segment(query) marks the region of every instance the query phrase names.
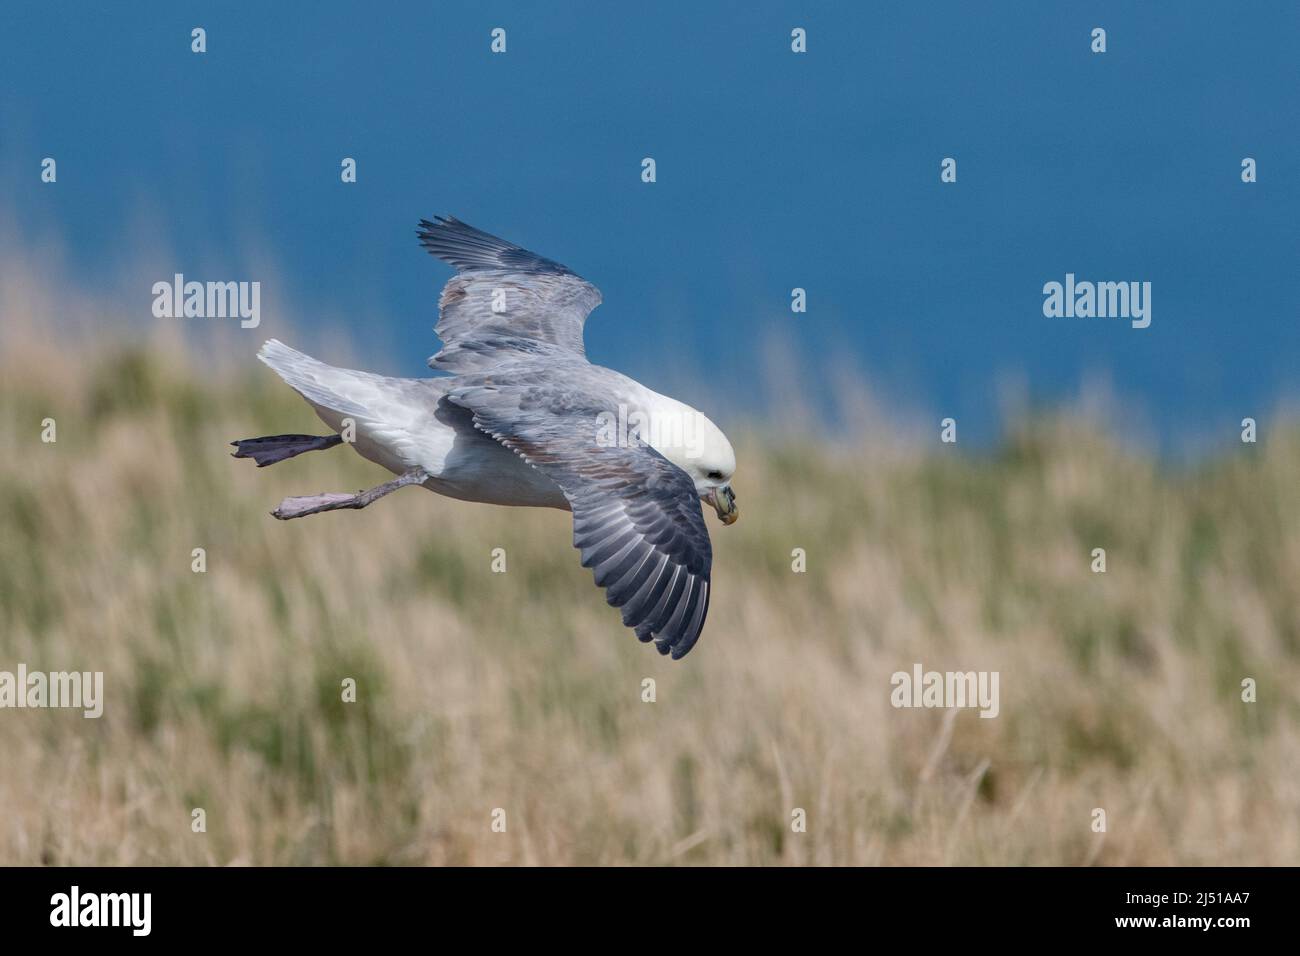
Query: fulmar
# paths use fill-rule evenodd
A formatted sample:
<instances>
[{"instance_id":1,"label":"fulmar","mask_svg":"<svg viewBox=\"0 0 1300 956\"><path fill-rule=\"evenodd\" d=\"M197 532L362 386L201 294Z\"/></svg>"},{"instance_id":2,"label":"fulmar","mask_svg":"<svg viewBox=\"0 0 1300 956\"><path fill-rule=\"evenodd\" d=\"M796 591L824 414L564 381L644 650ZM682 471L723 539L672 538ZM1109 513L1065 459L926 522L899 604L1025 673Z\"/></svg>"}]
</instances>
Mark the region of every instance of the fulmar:
<instances>
[{"instance_id":1,"label":"fulmar","mask_svg":"<svg viewBox=\"0 0 1300 956\"><path fill-rule=\"evenodd\" d=\"M441 291L436 332L443 345L427 364L444 375L424 379L396 378L327 365L271 338L257 355L295 389L335 433L325 436L279 435L235 441L234 458L252 458L259 467L345 443L398 477L368 490L287 498L271 513L282 521L333 510L363 508L400 487L417 484L450 498L501 505L556 508L573 512L574 546L626 626L676 661L691 650L702 631L709 605L712 549L700 502L711 504L723 524L735 522L738 512L731 481L736 465L733 448L721 430L701 412L586 359L583 336L584 320L602 300L599 290L565 266L447 216L419 223L419 244L458 270Z\"/></svg>"}]
</instances>

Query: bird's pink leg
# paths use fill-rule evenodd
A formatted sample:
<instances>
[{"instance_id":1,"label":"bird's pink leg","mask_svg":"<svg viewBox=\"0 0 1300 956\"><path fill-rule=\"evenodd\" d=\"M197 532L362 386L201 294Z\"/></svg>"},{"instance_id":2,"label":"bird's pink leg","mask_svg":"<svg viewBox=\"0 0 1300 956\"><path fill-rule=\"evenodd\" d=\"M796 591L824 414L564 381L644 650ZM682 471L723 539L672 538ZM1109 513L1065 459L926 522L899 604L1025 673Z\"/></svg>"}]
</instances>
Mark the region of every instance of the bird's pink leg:
<instances>
[{"instance_id":1,"label":"bird's pink leg","mask_svg":"<svg viewBox=\"0 0 1300 956\"><path fill-rule=\"evenodd\" d=\"M352 494L338 493L323 493L316 495L285 498L271 514L278 519L285 520L340 509L362 509L382 497L406 485L422 483L431 476L423 469L417 468L373 488Z\"/></svg>"}]
</instances>

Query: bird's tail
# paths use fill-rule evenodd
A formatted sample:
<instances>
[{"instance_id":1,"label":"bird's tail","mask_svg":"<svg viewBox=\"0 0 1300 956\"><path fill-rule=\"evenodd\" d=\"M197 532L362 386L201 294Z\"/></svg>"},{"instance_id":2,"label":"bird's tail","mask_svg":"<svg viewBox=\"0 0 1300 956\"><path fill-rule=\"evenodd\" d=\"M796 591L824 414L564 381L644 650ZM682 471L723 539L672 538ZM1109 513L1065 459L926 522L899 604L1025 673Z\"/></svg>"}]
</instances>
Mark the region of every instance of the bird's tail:
<instances>
[{"instance_id":1,"label":"bird's tail","mask_svg":"<svg viewBox=\"0 0 1300 956\"><path fill-rule=\"evenodd\" d=\"M282 379L322 412L322 417L329 412L336 413L337 417L349 416L358 419L367 416L366 399L374 396L376 389L375 380L382 377L359 371L338 368L319 361L274 339L264 342L257 357L276 372Z\"/></svg>"},{"instance_id":2,"label":"bird's tail","mask_svg":"<svg viewBox=\"0 0 1300 956\"><path fill-rule=\"evenodd\" d=\"M394 378L361 371L330 366L272 339L263 344L257 356L310 403L325 423L344 437L364 457L400 474L421 463L423 436L431 428L437 428L434 416L440 391L427 380Z\"/></svg>"}]
</instances>

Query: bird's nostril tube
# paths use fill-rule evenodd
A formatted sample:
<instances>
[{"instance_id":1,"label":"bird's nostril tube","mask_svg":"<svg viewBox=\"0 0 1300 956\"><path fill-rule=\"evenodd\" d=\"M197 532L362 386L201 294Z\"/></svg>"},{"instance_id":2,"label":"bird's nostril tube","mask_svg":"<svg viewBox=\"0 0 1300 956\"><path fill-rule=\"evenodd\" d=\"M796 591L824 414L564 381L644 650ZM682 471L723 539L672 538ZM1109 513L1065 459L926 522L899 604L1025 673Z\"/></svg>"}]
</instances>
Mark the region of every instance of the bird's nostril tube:
<instances>
[{"instance_id":1,"label":"bird's nostril tube","mask_svg":"<svg viewBox=\"0 0 1300 956\"><path fill-rule=\"evenodd\" d=\"M720 519L726 524L733 523L737 518L736 498L730 486L721 486L712 493L712 502Z\"/></svg>"}]
</instances>

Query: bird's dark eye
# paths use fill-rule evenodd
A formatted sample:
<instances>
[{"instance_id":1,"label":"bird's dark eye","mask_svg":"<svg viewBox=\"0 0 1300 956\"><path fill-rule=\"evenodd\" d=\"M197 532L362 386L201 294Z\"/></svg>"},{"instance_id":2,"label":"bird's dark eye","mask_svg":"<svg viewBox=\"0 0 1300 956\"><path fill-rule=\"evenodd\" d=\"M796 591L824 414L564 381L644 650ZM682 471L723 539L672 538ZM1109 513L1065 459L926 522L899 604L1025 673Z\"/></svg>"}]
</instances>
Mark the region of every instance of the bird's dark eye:
<instances>
[{"instance_id":1,"label":"bird's dark eye","mask_svg":"<svg viewBox=\"0 0 1300 956\"><path fill-rule=\"evenodd\" d=\"M712 480L721 480L723 476L721 472L715 470L707 473L707 477Z\"/></svg>"}]
</instances>

